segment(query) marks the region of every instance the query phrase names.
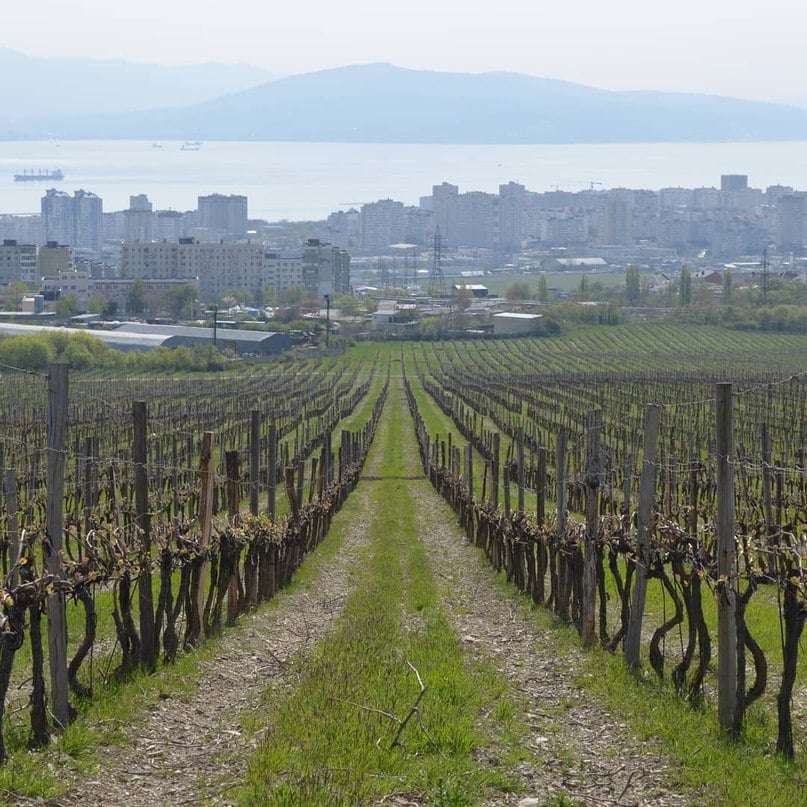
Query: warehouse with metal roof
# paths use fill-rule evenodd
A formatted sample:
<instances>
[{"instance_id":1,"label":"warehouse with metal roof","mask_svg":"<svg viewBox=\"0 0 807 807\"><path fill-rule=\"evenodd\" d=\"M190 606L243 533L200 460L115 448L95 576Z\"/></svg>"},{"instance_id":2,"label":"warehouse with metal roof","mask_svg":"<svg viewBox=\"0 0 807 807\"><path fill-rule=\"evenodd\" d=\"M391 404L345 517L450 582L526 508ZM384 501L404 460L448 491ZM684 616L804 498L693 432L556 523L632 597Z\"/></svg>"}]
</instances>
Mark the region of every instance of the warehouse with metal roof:
<instances>
[{"instance_id":1,"label":"warehouse with metal roof","mask_svg":"<svg viewBox=\"0 0 807 807\"><path fill-rule=\"evenodd\" d=\"M158 347L203 346L212 346L214 342L213 328L151 325L139 323L125 323L122 327L112 330L81 330L55 326L26 325L0 322L0 335L14 336L29 335L45 332L53 332L70 335L84 333L96 338L113 348L124 351L147 351ZM242 331L217 329L216 342L219 349L231 351L237 355L270 355L279 353L292 347L289 335L274 332L256 331Z\"/></svg>"},{"instance_id":2,"label":"warehouse with metal roof","mask_svg":"<svg viewBox=\"0 0 807 807\"><path fill-rule=\"evenodd\" d=\"M222 329L169 325L154 325L130 322L122 324L119 328L109 333L134 335L163 338L162 344L167 347L192 346L209 346L215 343L219 349L239 355L270 355L279 353L291 348L291 338L286 334L276 332Z\"/></svg>"}]
</instances>

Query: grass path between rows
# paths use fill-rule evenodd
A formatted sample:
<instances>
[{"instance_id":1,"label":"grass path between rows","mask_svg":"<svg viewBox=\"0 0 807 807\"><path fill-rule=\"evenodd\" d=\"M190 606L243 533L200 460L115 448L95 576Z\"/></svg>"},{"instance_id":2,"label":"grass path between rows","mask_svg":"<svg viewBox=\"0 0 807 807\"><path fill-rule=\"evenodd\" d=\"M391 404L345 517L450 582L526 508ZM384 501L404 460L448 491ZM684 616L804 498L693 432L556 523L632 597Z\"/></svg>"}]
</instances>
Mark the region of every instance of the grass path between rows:
<instances>
[{"instance_id":1,"label":"grass path between rows","mask_svg":"<svg viewBox=\"0 0 807 807\"><path fill-rule=\"evenodd\" d=\"M127 702L126 723L120 720L121 709L112 707L114 726L109 726L103 705L98 704L47 751L27 756L55 775L48 802L33 798L34 792L14 792L14 776L6 776L0 804L87 805L129 805L136 807L188 804L220 805L233 803L231 794L244 777L248 760L260 739L255 730L254 710L269 687L277 693L292 686L297 673L293 659L308 652L331 631L348 597L356 585L355 573L368 541L363 526L370 517L367 500L350 496L324 543L307 558L291 585L262 607L240 619L237 626L208 641L194 653L181 656L176 665L163 668L154 676L141 676L119 688L119 697ZM87 748L79 748L82 734L87 736Z\"/></svg>"},{"instance_id":2,"label":"grass path between rows","mask_svg":"<svg viewBox=\"0 0 807 807\"><path fill-rule=\"evenodd\" d=\"M382 473L361 483L355 495L371 502L370 547L358 586L332 634L306 659L297 688L280 702L265 701L271 712L264 741L251 764L248 782L236 799L247 805L514 805L526 797L541 805L604 804L680 805L693 803L693 792L675 792L673 767L646 743L639 743L608 711L585 700L576 684L581 652L519 613L513 594L500 586L459 532L451 512L423 478L400 380L396 380L374 451L383 452ZM415 669L426 687L415 717L403 728L398 746L394 738L420 692Z\"/></svg>"}]
</instances>

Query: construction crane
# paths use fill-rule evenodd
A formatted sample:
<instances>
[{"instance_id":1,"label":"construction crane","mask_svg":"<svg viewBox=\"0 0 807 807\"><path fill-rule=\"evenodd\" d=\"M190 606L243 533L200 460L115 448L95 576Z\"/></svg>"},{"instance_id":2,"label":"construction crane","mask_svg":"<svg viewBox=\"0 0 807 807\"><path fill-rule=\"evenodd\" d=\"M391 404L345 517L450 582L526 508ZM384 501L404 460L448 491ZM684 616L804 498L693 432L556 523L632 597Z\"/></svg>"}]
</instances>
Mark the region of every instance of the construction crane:
<instances>
[{"instance_id":1,"label":"construction crane","mask_svg":"<svg viewBox=\"0 0 807 807\"><path fill-rule=\"evenodd\" d=\"M589 190L592 191L595 189L595 186L601 186L602 182L590 180L589 183Z\"/></svg>"}]
</instances>

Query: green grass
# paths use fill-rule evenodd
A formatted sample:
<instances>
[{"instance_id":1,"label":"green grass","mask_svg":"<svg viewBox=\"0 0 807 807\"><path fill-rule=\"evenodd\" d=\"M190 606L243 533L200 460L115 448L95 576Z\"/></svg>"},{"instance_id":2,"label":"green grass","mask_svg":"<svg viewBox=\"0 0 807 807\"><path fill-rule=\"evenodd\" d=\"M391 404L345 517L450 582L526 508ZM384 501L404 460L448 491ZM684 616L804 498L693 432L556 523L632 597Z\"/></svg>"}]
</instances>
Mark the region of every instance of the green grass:
<instances>
[{"instance_id":1,"label":"green grass","mask_svg":"<svg viewBox=\"0 0 807 807\"><path fill-rule=\"evenodd\" d=\"M764 708L755 706L748 712L741 742L735 744L720 733L715 703L708 702L693 706L677 696L668 678L661 682L647 669L638 675L628 672L621 653L611 654L599 648L593 648L579 656L575 683L588 696L605 706L617 721L628 725L637 742L648 745L674 761L671 785L679 792L693 792L692 803L739 807L750 804L789 806L803 803L807 780L807 761L798 750L795 761L787 762L775 754L776 718L769 702ZM573 627L558 620L553 613L536 606L527 597L515 597L512 586L501 573L495 579L500 596L512 599L521 616L538 631L551 633L559 655L580 645L579 635ZM477 562L487 563L480 551Z\"/></svg>"},{"instance_id":2,"label":"green grass","mask_svg":"<svg viewBox=\"0 0 807 807\"><path fill-rule=\"evenodd\" d=\"M419 542L415 506L410 494L412 483L390 477L364 486L357 495L369 496L374 517L367 527L371 542L358 588L349 600L333 634L298 666L299 682L293 693L277 702L267 699L266 708L270 714L267 739L252 761L247 785L239 795L241 803L252 805L324 805L369 803L393 792L425 798L428 804L461 805L476 803L488 787L511 790L514 786L507 767L516 754L515 706L502 679L489 667L469 662L439 603L440 597L423 545ZM500 770L484 769L471 755L474 750L492 742L479 723L484 708L503 726L510 749ZM404 458L401 429L387 428L382 445L373 448L384 452L382 477L403 476L410 472ZM399 745L392 745L400 724L380 711L403 720L416 700L420 688L412 667L418 671L427 690L420 703L422 726L413 718L402 732ZM401 412L401 391L394 390L387 419ZM352 513L348 507L333 524L336 530L345 530Z\"/></svg>"},{"instance_id":3,"label":"green grass","mask_svg":"<svg viewBox=\"0 0 807 807\"><path fill-rule=\"evenodd\" d=\"M238 632L249 628L238 626L208 638L199 648L180 654L173 665L159 667L155 675L138 672L125 682L112 682L97 688L92 699L78 702L79 716L61 735L54 735L52 745L40 752L26 751L28 736L27 710L24 719L6 723L6 742L10 752L8 763L0 769L0 805L17 803L15 795L47 799L58 798L69 786L69 781L59 771L72 771L78 776L94 775L104 759L98 752L113 753L108 748L125 744L134 724L149 710L156 709L162 697L168 694L174 699L187 699L198 689L200 664L215 658L224 641L235 641ZM340 547L340 535L329 536L308 556L288 586L259 608L273 609L299 587L308 585L327 568Z\"/></svg>"}]
</instances>

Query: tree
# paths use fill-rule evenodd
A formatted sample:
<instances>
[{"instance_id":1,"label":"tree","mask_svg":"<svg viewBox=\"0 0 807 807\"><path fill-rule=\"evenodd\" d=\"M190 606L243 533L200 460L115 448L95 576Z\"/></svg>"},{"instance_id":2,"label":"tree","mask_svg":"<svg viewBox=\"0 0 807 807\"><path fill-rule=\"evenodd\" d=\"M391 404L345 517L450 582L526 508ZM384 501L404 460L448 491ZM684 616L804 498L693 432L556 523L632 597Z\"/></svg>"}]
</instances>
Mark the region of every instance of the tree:
<instances>
[{"instance_id":1,"label":"tree","mask_svg":"<svg viewBox=\"0 0 807 807\"><path fill-rule=\"evenodd\" d=\"M723 301L725 304L730 303L733 295L733 277L730 271L726 269L723 275L722 283Z\"/></svg>"},{"instance_id":2,"label":"tree","mask_svg":"<svg viewBox=\"0 0 807 807\"><path fill-rule=\"evenodd\" d=\"M94 314L101 314L106 313L110 301L102 294L95 293L90 296L87 308L88 312Z\"/></svg>"},{"instance_id":3,"label":"tree","mask_svg":"<svg viewBox=\"0 0 807 807\"><path fill-rule=\"evenodd\" d=\"M281 302L285 305L293 306L298 305L305 299L307 293L305 287L301 286L293 286L283 291L281 295Z\"/></svg>"},{"instance_id":4,"label":"tree","mask_svg":"<svg viewBox=\"0 0 807 807\"><path fill-rule=\"evenodd\" d=\"M70 292L66 294L61 295L55 306L56 315L60 318L68 318L77 314L79 310L79 299L75 293Z\"/></svg>"},{"instance_id":5,"label":"tree","mask_svg":"<svg viewBox=\"0 0 807 807\"><path fill-rule=\"evenodd\" d=\"M14 280L9 283L7 288L6 305L10 311L20 311L23 297L28 293L28 286L25 282L18 280Z\"/></svg>"},{"instance_id":6,"label":"tree","mask_svg":"<svg viewBox=\"0 0 807 807\"><path fill-rule=\"evenodd\" d=\"M190 304L191 311L196 298L196 289L193 283L185 283L180 285L171 287L166 296L166 303L171 313L176 317L183 315L188 309L188 304Z\"/></svg>"},{"instance_id":7,"label":"tree","mask_svg":"<svg viewBox=\"0 0 807 807\"><path fill-rule=\"evenodd\" d=\"M548 302L549 298L549 291L545 274L542 273L539 278L537 296L538 300L542 302Z\"/></svg>"},{"instance_id":8,"label":"tree","mask_svg":"<svg viewBox=\"0 0 807 807\"><path fill-rule=\"evenodd\" d=\"M627 267L626 274L626 294L628 302L634 304L640 301L641 297L641 280L638 266L632 264Z\"/></svg>"},{"instance_id":9,"label":"tree","mask_svg":"<svg viewBox=\"0 0 807 807\"><path fill-rule=\"evenodd\" d=\"M691 273L688 266L684 265L681 270L679 288L679 295L680 305L683 307L689 306L691 301L692 289Z\"/></svg>"},{"instance_id":10,"label":"tree","mask_svg":"<svg viewBox=\"0 0 807 807\"><path fill-rule=\"evenodd\" d=\"M587 274L583 274L582 273L578 290L579 300L585 301L589 299L589 280Z\"/></svg>"},{"instance_id":11,"label":"tree","mask_svg":"<svg viewBox=\"0 0 807 807\"><path fill-rule=\"evenodd\" d=\"M133 282L132 286L127 296L126 307L128 313L133 314L142 314L146 309L145 284L141 278L137 278Z\"/></svg>"},{"instance_id":12,"label":"tree","mask_svg":"<svg viewBox=\"0 0 807 807\"><path fill-rule=\"evenodd\" d=\"M522 281L517 281L508 286L505 290L504 293L505 298L510 301L523 300L529 299L530 295L529 287L527 283Z\"/></svg>"},{"instance_id":13,"label":"tree","mask_svg":"<svg viewBox=\"0 0 807 807\"><path fill-rule=\"evenodd\" d=\"M349 317L359 316L363 310L361 300L353 295L347 294L333 297L332 304L334 308L340 311L342 315Z\"/></svg>"},{"instance_id":14,"label":"tree","mask_svg":"<svg viewBox=\"0 0 807 807\"><path fill-rule=\"evenodd\" d=\"M456 290L455 297L455 301L458 309L463 311L467 309L471 304L473 297L472 291L464 283Z\"/></svg>"}]
</instances>

